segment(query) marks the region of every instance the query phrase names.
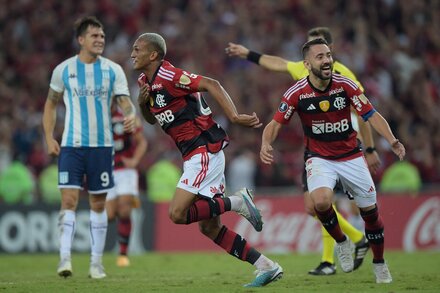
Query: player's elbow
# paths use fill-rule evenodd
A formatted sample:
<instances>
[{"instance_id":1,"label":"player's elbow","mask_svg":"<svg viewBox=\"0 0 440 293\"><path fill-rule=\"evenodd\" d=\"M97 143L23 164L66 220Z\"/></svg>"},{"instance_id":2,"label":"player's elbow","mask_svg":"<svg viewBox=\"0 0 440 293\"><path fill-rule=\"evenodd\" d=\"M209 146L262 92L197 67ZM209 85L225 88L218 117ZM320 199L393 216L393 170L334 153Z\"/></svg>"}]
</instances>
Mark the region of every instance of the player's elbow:
<instances>
[{"instance_id":1,"label":"player's elbow","mask_svg":"<svg viewBox=\"0 0 440 293\"><path fill-rule=\"evenodd\" d=\"M236 124L239 122L239 117L237 113L233 113L228 116L228 117L231 123Z\"/></svg>"},{"instance_id":2,"label":"player's elbow","mask_svg":"<svg viewBox=\"0 0 440 293\"><path fill-rule=\"evenodd\" d=\"M198 87L199 91L208 92L213 95L215 95L215 93L221 91L222 89L222 87L219 81L215 79L208 77L203 77L200 82Z\"/></svg>"}]
</instances>

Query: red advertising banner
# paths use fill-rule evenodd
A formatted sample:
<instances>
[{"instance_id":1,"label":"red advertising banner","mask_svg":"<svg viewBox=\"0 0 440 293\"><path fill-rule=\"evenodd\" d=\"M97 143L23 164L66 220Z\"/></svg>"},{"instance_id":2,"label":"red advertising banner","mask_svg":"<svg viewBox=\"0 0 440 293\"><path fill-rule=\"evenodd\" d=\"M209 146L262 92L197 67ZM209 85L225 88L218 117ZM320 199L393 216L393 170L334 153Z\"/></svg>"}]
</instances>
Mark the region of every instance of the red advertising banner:
<instances>
[{"instance_id":1,"label":"red advertising banner","mask_svg":"<svg viewBox=\"0 0 440 293\"><path fill-rule=\"evenodd\" d=\"M258 198L255 203L262 211L264 224L262 232L256 232L246 220L232 212L222 215L222 223L246 239L250 245L262 251L269 252L310 252L319 251L321 244L320 225L316 220L305 213L302 196L278 197L271 196ZM432 195L424 195L416 197L406 196L379 196L379 204L380 212L385 223L386 249L402 249L406 251L423 250L440 250L440 196ZM168 216L168 204L158 204L156 208L154 244L154 251L180 251L221 250L212 241L201 234L196 223L189 225L177 225L172 223Z\"/></svg>"}]
</instances>

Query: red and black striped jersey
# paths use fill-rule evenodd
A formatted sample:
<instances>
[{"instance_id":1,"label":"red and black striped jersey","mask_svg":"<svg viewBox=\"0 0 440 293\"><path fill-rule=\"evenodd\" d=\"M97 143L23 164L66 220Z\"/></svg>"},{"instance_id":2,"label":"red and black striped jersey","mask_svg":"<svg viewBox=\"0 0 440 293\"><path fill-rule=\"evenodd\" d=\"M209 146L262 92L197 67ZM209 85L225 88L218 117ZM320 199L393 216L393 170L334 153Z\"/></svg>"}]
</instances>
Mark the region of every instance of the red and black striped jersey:
<instances>
[{"instance_id":1,"label":"red and black striped jersey","mask_svg":"<svg viewBox=\"0 0 440 293\"><path fill-rule=\"evenodd\" d=\"M122 161L122 157L131 158L134 154L136 146L133 137L134 134L142 131L141 125L136 125L136 130L132 133L128 133L124 131L124 116L122 112L119 107L113 106L112 109L112 118L111 118L113 130L114 149L115 153L114 158L114 169L120 169L125 167Z\"/></svg>"},{"instance_id":2,"label":"red and black striped jersey","mask_svg":"<svg viewBox=\"0 0 440 293\"><path fill-rule=\"evenodd\" d=\"M204 147L209 152L214 153L218 152L228 145L229 139L223 128L213 120L211 111L199 90L198 86L202 76L196 75L175 67L167 61L163 61L161 65L153 76L152 80L148 81L145 74L141 74L138 79L139 87L147 83L150 87L150 100L148 105L151 113L154 115L162 128L172 138L182 154L183 158L188 159L199 147Z\"/></svg>"},{"instance_id":3,"label":"red and black striped jersey","mask_svg":"<svg viewBox=\"0 0 440 293\"><path fill-rule=\"evenodd\" d=\"M314 88L307 77L300 80L286 91L282 98L278 109L274 116L274 120L282 124L286 124L292 117L293 113L297 112L301 121L304 133L304 142L306 149L306 156L318 156L330 159L339 160L344 160L355 157L360 156L361 152L356 138L357 134L351 125L350 104L365 121L375 112L374 108L356 84L355 82L341 75L334 73L328 87L323 91Z\"/></svg>"}]
</instances>

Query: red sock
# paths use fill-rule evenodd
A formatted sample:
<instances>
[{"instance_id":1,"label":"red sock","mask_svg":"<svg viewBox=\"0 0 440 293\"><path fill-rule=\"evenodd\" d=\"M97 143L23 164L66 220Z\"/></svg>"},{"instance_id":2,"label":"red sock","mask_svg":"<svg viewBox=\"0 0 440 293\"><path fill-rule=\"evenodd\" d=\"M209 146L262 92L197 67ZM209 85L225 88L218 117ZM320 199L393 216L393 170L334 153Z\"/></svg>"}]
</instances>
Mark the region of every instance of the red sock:
<instances>
[{"instance_id":1,"label":"red sock","mask_svg":"<svg viewBox=\"0 0 440 293\"><path fill-rule=\"evenodd\" d=\"M370 244L371 249L373 253L373 263L384 263L384 225L382 220L378 212L378 208L377 207L367 212L362 212L361 210L361 215L365 222L365 231L366 237Z\"/></svg>"},{"instance_id":2,"label":"red sock","mask_svg":"<svg viewBox=\"0 0 440 293\"><path fill-rule=\"evenodd\" d=\"M231 203L229 198L214 197L216 198L208 199L202 198L193 203L189 209L187 215L187 224L200 221L201 220L210 219L218 216L222 214L227 211L231 211Z\"/></svg>"},{"instance_id":3,"label":"red sock","mask_svg":"<svg viewBox=\"0 0 440 293\"><path fill-rule=\"evenodd\" d=\"M342 242L346 240L346 236L343 233L339 225L336 213L332 205L328 210L321 212L315 209L316 214L319 219L324 227L328 232L336 241L337 242Z\"/></svg>"},{"instance_id":4,"label":"red sock","mask_svg":"<svg viewBox=\"0 0 440 293\"><path fill-rule=\"evenodd\" d=\"M221 247L227 252L231 255L241 260L246 261L252 264L254 264L261 254L256 250L250 246L244 238L237 234L233 231L224 226L223 225L220 231L214 242Z\"/></svg>"},{"instance_id":5,"label":"red sock","mask_svg":"<svg viewBox=\"0 0 440 293\"><path fill-rule=\"evenodd\" d=\"M120 249L120 254L122 255L126 255L127 253L129 242L131 231L131 217L123 219L119 219L117 228L119 239L118 238Z\"/></svg>"}]
</instances>

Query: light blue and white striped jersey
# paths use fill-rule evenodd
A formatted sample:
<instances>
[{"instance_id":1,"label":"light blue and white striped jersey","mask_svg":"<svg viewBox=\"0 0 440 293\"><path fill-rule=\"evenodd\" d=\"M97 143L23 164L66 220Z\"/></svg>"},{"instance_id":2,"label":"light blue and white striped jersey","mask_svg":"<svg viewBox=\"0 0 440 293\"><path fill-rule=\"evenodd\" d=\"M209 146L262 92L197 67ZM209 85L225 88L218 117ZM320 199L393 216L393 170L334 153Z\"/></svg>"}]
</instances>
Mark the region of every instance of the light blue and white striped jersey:
<instances>
[{"instance_id":1,"label":"light blue and white striped jersey","mask_svg":"<svg viewBox=\"0 0 440 293\"><path fill-rule=\"evenodd\" d=\"M61 146L74 147L112 147L113 141L110 107L111 108L112 97L120 95L130 96L126 76L120 65L104 57L99 57L95 63L87 64L81 62L77 55L59 64L54 70L52 76L50 84L50 88L59 93L64 92L64 101L66 109L66 113L64 129Z\"/></svg>"}]
</instances>

